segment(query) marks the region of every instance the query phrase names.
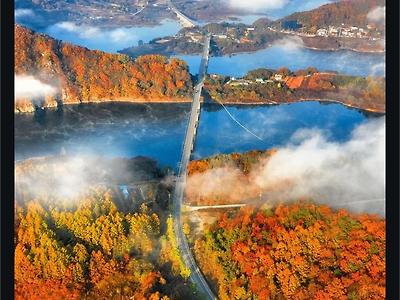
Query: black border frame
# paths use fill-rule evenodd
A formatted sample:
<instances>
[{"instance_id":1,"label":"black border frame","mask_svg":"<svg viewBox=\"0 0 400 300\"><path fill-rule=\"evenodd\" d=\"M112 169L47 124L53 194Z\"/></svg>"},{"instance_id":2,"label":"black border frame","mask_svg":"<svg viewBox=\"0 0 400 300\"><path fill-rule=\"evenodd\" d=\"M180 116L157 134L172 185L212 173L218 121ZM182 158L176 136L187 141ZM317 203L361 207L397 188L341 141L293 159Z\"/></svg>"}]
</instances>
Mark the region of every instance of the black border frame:
<instances>
[{"instance_id":1,"label":"black border frame","mask_svg":"<svg viewBox=\"0 0 400 300\"><path fill-rule=\"evenodd\" d=\"M399 104L400 100L399 93L400 82L399 77L399 0L394 0L386 1L386 34L387 38L386 51L386 97L387 101L386 124L386 234L386 299L400 299L399 270L400 270L399 251L399 204L400 200L399 193L400 180L399 175L399 157L400 153L399 146ZM1 246L0 250L1 260L1 278L0 283L1 299L14 299L14 240L13 235L14 225L14 110L13 106L14 78L14 29L14 1L1 0L1 42L0 46L1 62L1 96L0 100L1 122L0 128L1 132L1 183L0 187L1 193L0 203L1 211Z\"/></svg>"},{"instance_id":2,"label":"black border frame","mask_svg":"<svg viewBox=\"0 0 400 300\"><path fill-rule=\"evenodd\" d=\"M386 283L386 299L400 299L399 271L400 267L399 256L400 256L399 247L399 204L400 200L399 193L400 186L399 169L399 157L400 153L399 148L399 100L400 102L399 91L400 82L399 75L399 12L399 0L390 0L386 2L386 83L386 184Z\"/></svg>"},{"instance_id":3,"label":"black border frame","mask_svg":"<svg viewBox=\"0 0 400 300\"><path fill-rule=\"evenodd\" d=\"M4 0L1 3L1 42L0 46L1 60L1 96L0 100L1 122L1 183L0 187L1 193L0 203L1 211L1 246L0 250L1 260L1 278L0 283L1 295L1 299L14 299L14 240L13 236L14 226L14 110L13 106L14 92L14 51L13 47L14 41L14 1Z\"/></svg>"}]
</instances>

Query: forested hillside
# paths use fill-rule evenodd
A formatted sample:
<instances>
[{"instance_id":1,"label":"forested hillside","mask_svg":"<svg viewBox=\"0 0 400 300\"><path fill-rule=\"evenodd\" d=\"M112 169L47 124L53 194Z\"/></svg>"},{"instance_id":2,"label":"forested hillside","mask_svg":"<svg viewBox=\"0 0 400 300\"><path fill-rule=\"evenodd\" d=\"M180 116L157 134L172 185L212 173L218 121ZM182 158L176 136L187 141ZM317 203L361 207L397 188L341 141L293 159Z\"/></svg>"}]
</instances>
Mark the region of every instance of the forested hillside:
<instances>
[{"instance_id":1,"label":"forested hillside","mask_svg":"<svg viewBox=\"0 0 400 300\"><path fill-rule=\"evenodd\" d=\"M188 274L181 262L174 238L173 222L168 213L168 194L172 192L170 186L161 182L152 182L160 176L162 171L152 168L152 161L140 158L129 160L123 172L133 174L115 180L133 181L152 180L151 183L142 183L128 188L130 195L125 195L116 185L88 183L85 190L73 196L61 195L54 190L63 188L56 182L65 182L64 188L71 188L71 175L61 175L61 170L71 171L64 162L44 158L19 162L16 166L16 178L15 243L15 289L16 299L149 299L153 300L182 299L195 299L192 288L185 282ZM105 162L97 161L97 166L103 164L107 169L112 163L122 167L124 162L115 159ZM49 185L53 184L53 190L43 183L49 180ZM86 176L82 176L78 181L85 181Z\"/></svg>"},{"instance_id":2,"label":"forested hillside","mask_svg":"<svg viewBox=\"0 0 400 300\"><path fill-rule=\"evenodd\" d=\"M203 239L196 241L195 248L196 255L203 271L214 283L220 300L237 299L333 299L385 299L385 220L369 215L354 215L344 210L334 211L328 207L305 203L279 205L275 209L245 208L235 214L223 214L216 223L208 228Z\"/></svg>"},{"instance_id":3,"label":"forested hillside","mask_svg":"<svg viewBox=\"0 0 400 300\"><path fill-rule=\"evenodd\" d=\"M34 104L30 103L34 100L35 105L47 107L63 104L108 101L182 101L189 97L192 86L192 80L186 63L178 59L168 59L162 56L154 55L142 56L132 61L127 55L105 53L101 51L91 50L60 41L15 24L15 75L33 75L36 79L53 87L57 90L56 94L37 99L18 99L15 106L16 111L32 111Z\"/></svg>"},{"instance_id":4,"label":"forested hillside","mask_svg":"<svg viewBox=\"0 0 400 300\"><path fill-rule=\"evenodd\" d=\"M372 22L367 17L369 12L378 6L385 6L385 0L345 0L323 5L313 10L302 12L296 12L278 21L292 20L296 20L300 23L307 29L308 29L314 26L321 27L332 25L333 26L341 26L342 24L354 26L360 26L364 27Z\"/></svg>"},{"instance_id":5,"label":"forested hillside","mask_svg":"<svg viewBox=\"0 0 400 300\"><path fill-rule=\"evenodd\" d=\"M312 67L302 70L298 70L293 72L286 68L281 68L277 70L273 70L262 68L250 71L245 75L243 79L231 80L230 77L216 75L208 77L205 83L205 89L212 100L225 103L236 103L249 104L253 103L274 104L287 103L305 100L332 101L339 102L348 106L375 112L385 113L386 109L385 86L385 78L381 76L369 76L365 77L344 75L333 72L321 72Z\"/></svg>"}]
</instances>

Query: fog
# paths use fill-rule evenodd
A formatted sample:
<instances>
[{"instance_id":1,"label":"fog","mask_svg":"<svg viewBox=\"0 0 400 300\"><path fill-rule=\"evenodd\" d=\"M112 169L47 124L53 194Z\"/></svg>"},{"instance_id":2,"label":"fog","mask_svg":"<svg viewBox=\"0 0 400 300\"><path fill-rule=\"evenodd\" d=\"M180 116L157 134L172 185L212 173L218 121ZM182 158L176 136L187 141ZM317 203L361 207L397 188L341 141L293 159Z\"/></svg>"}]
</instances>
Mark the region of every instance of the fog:
<instances>
[{"instance_id":1,"label":"fog","mask_svg":"<svg viewBox=\"0 0 400 300\"><path fill-rule=\"evenodd\" d=\"M57 93L59 91L55 85L51 85L43 82L34 76L30 75L19 75L15 74L15 100L22 99L29 99L42 98L47 96L51 96Z\"/></svg>"},{"instance_id":2,"label":"fog","mask_svg":"<svg viewBox=\"0 0 400 300\"><path fill-rule=\"evenodd\" d=\"M72 156L61 155L30 159L15 164L15 179L17 199L41 199L45 200L51 198L55 200L70 200L97 186L107 186L116 187L140 181L151 180L158 176L156 169L156 162L150 159L144 158L125 159L119 158L112 159L94 155L87 155L81 154Z\"/></svg>"},{"instance_id":3,"label":"fog","mask_svg":"<svg viewBox=\"0 0 400 300\"><path fill-rule=\"evenodd\" d=\"M35 16L34 12L32 11L34 10L28 9L17 9L14 11L14 15L16 19L24 17L31 17Z\"/></svg>"},{"instance_id":4,"label":"fog","mask_svg":"<svg viewBox=\"0 0 400 300\"><path fill-rule=\"evenodd\" d=\"M240 0L229 0L230 5L234 8L242 9L246 11L256 12L260 10L265 11L277 9L281 8L288 4L289 0L255 0L251 1L251 3L246 1Z\"/></svg>"},{"instance_id":5,"label":"fog","mask_svg":"<svg viewBox=\"0 0 400 300\"><path fill-rule=\"evenodd\" d=\"M158 26L130 27L104 28L98 26L94 26L86 24L78 24L74 22L66 21L57 23L48 27L43 31L47 34L55 38L91 49L114 53L125 48L138 45L138 41L141 40L147 42L154 38L159 37L173 35L177 33L181 28L179 24L176 20L165 20Z\"/></svg>"},{"instance_id":6,"label":"fog","mask_svg":"<svg viewBox=\"0 0 400 300\"><path fill-rule=\"evenodd\" d=\"M369 12L367 16L368 20L379 24L384 24L385 20L385 6L377 6Z\"/></svg>"},{"instance_id":7,"label":"fog","mask_svg":"<svg viewBox=\"0 0 400 300\"><path fill-rule=\"evenodd\" d=\"M281 47L284 52L292 52L297 51L304 47L304 45L303 41L300 37L296 36L289 36L275 41L272 46L275 47Z\"/></svg>"},{"instance_id":8,"label":"fog","mask_svg":"<svg viewBox=\"0 0 400 300\"><path fill-rule=\"evenodd\" d=\"M295 12L311 10L325 4L334 2L330 0L256 0L252 1L234 0L225 0L231 7L240 10L241 12L258 13L268 13L268 15L271 19L275 19L280 18Z\"/></svg>"},{"instance_id":9,"label":"fog","mask_svg":"<svg viewBox=\"0 0 400 300\"><path fill-rule=\"evenodd\" d=\"M216 169L192 176L188 182L190 194L200 198L212 197L216 199L229 198L230 202L243 202L244 197L250 200L260 199L264 202L270 203L303 199L311 199L319 203L328 204L335 208L344 207L356 212L369 212L384 215L385 185L385 118L381 117L364 122L353 130L350 139L344 142L334 142L329 140L326 134L316 129L300 129L294 133L288 143L284 146L277 148L277 152L270 157L262 160L251 172L246 178L240 171L231 166L221 169Z\"/></svg>"}]
</instances>

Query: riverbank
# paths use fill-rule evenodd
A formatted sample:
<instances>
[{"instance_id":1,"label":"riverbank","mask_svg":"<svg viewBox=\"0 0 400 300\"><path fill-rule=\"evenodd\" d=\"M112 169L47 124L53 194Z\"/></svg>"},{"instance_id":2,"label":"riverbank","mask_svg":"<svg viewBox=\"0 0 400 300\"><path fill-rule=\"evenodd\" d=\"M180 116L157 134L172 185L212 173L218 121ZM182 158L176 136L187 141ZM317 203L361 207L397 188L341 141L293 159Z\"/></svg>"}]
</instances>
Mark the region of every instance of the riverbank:
<instances>
[{"instance_id":1,"label":"riverbank","mask_svg":"<svg viewBox=\"0 0 400 300\"><path fill-rule=\"evenodd\" d=\"M57 103L52 102L48 104L40 105L34 104L33 101L29 101L29 103L23 103L25 104L20 106L16 105L13 113L33 113L39 109L45 110L52 109L57 109L63 106L70 105L90 104L109 103L133 103L131 104L140 103L155 103L153 104L162 103L189 103L193 99L185 97L186 98L154 98L150 99L146 98L137 98L133 99L129 98L107 99L100 99L85 101L84 102L80 101L70 101L62 103Z\"/></svg>"},{"instance_id":2,"label":"riverbank","mask_svg":"<svg viewBox=\"0 0 400 300\"><path fill-rule=\"evenodd\" d=\"M354 109L365 112L370 113L382 115L383 115L387 112L384 110L379 110L370 108L366 108L361 106L352 105L341 101L323 98L310 98L304 99L300 98L293 101L282 102L278 102L270 100L267 100L259 102L242 102L226 101L222 101L222 104L227 105L241 105L245 106L258 105L286 105L295 103L308 102L313 102L328 103L326 104L332 103L339 104L344 106L350 109Z\"/></svg>"},{"instance_id":3,"label":"riverbank","mask_svg":"<svg viewBox=\"0 0 400 300\"><path fill-rule=\"evenodd\" d=\"M385 79L382 77L370 77L352 76L337 74L333 72L319 72L315 68L309 67L309 68L292 72L286 68L281 68L277 70L265 69L258 69L250 71L242 78L236 78L214 74L207 78L205 85L205 90L209 99L226 104L277 104L309 101L336 102L352 108L363 110L370 112L385 113L386 109L385 96Z\"/></svg>"},{"instance_id":4,"label":"riverbank","mask_svg":"<svg viewBox=\"0 0 400 300\"><path fill-rule=\"evenodd\" d=\"M326 98L320 98L316 97L302 98L279 102L268 99L261 101L240 101L224 100L220 101L210 98L206 99L202 95L200 102L203 103L221 103L225 105L231 105L252 106L261 105L259 106L268 105L284 105L296 103L307 102L333 103L340 104L348 108L376 114L384 114L387 112L382 109L377 109L350 104L343 101ZM132 99L134 100L127 99L105 100L97 100L86 102L72 102L61 104L63 105L36 107L32 106L31 108L25 110L17 109L13 110L15 114L26 114L33 113L37 110L55 110L65 106L85 104L115 103L140 104L168 104L191 103L192 99L190 98L186 98L182 99L169 99L165 100L159 99Z\"/></svg>"}]
</instances>

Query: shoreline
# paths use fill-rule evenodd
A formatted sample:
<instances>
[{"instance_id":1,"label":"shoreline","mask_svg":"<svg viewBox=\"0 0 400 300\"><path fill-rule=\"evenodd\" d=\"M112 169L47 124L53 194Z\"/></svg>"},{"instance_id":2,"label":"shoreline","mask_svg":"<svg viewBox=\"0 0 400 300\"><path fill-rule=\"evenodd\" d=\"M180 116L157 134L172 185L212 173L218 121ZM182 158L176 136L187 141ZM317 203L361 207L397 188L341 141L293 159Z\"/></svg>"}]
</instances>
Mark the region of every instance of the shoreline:
<instances>
[{"instance_id":1,"label":"shoreline","mask_svg":"<svg viewBox=\"0 0 400 300\"><path fill-rule=\"evenodd\" d=\"M139 103L143 103L147 104L152 103L158 104L167 103L189 103L193 100L190 98L181 98L169 99L165 100L160 98L156 98L152 100L142 98L134 99L134 100L127 98L120 98L118 99L91 100L83 102L81 101L72 101L55 105L49 106L44 106L40 107L38 106L32 105L33 110L29 110L23 111L14 108L14 114L21 114L34 113L38 110L55 110L64 106L74 105L89 104L114 103L130 103L134 104Z\"/></svg>"},{"instance_id":2,"label":"shoreline","mask_svg":"<svg viewBox=\"0 0 400 300\"><path fill-rule=\"evenodd\" d=\"M248 102L241 101L237 102L228 101L217 101L210 98L206 101L202 95L200 102L204 104L220 104L217 102L220 102L225 105L238 105L242 106L263 105L280 105L297 103L306 102L312 102L333 103L340 104L346 107L351 109L355 109L366 112L371 113L382 114L382 115L386 114L386 111L378 110L367 108L359 107L354 105L348 104L338 100L323 98L300 98L293 101L289 101L279 102L274 101ZM57 106L37 108L33 111L14 111L14 114L22 114L35 113L36 110L55 110L64 106L86 104L116 103L137 104L164 104L162 103L168 104L191 103L192 99L186 98L178 101L169 99L170 100L165 100L157 99L150 101L146 99L141 99L131 100L127 99L109 100L94 101L82 102L70 102Z\"/></svg>"},{"instance_id":3,"label":"shoreline","mask_svg":"<svg viewBox=\"0 0 400 300\"><path fill-rule=\"evenodd\" d=\"M374 54L378 55L380 54L384 54L387 52L384 50L373 50L369 51L365 50L360 50L352 48L320 48L303 45L299 46L300 50L302 48L311 50L316 51L335 52L342 51L350 51L363 54L363 53L368 54ZM230 53L228 53L221 55L215 56L211 55L211 57L217 57L232 56L244 54L253 54L253 53L261 51L266 50L273 47L275 45L271 44L267 46L266 47L251 51L242 51ZM190 55L195 56L199 54L194 53L192 54L173 54L176 55Z\"/></svg>"},{"instance_id":4,"label":"shoreline","mask_svg":"<svg viewBox=\"0 0 400 300\"><path fill-rule=\"evenodd\" d=\"M304 45L299 45L299 49L300 48L316 51L326 52L330 52L349 51L362 54L368 54L383 55L387 52L385 49L381 50L363 50L352 48L347 47L333 48L321 48L308 46ZM267 44L266 46L258 49L252 50L247 50L232 52L225 52L220 55L216 55L210 54L210 57L229 57L237 55L247 54L251 54L271 48L275 45L273 44ZM170 57L183 55L186 56L197 56L201 54L196 52L187 53L183 52L176 52L173 50L168 52L162 49L161 54ZM118 53L125 54L129 56L132 55L121 51L126 49L122 49L117 51ZM134 57L138 57L147 53L139 53L134 55ZM130 47L126 48L127 49Z\"/></svg>"},{"instance_id":5,"label":"shoreline","mask_svg":"<svg viewBox=\"0 0 400 300\"><path fill-rule=\"evenodd\" d=\"M348 108L363 111L370 113L382 114L382 115L386 114L386 111L376 110L369 108L364 108L345 103L338 100L329 99L323 98L311 98L303 99L305 98L300 98L298 99L293 101L277 102L273 101L269 101L269 103L265 102L233 102L231 101L221 102L222 104L233 105L242 105L240 106L249 105L286 105L295 103L308 102L316 102L329 103L340 104ZM218 104L218 102L214 100L210 99L216 104Z\"/></svg>"}]
</instances>

